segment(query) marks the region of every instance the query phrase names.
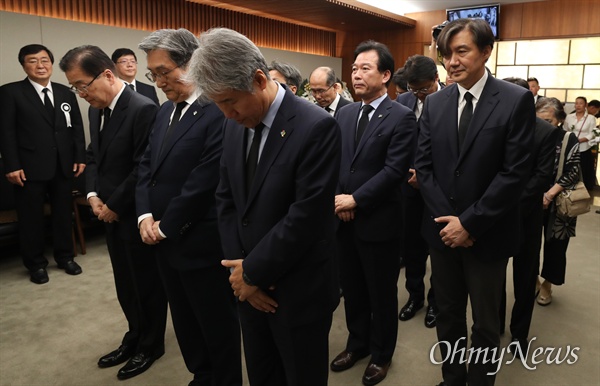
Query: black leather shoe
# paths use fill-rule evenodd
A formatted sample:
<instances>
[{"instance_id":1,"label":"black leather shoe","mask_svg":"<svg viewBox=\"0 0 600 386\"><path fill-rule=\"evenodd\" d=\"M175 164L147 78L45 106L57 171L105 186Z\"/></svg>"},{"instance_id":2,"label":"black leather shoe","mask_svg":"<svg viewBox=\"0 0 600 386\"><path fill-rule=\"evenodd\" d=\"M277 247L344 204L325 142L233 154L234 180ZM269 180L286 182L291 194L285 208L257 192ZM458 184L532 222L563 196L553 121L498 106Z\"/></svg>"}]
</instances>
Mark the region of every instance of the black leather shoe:
<instances>
[{"instance_id":1,"label":"black leather shoe","mask_svg":"<svg viewBox=\"0 0 600 386\"><path fill-rule=\"evenodd\" d=\"M356 352L352 352L344 350L344 351L337 355L335 359L331 362L330 367L332 371L337 372L343 371L353 367L356 362L361 359L367 356L369 354L365 354Z\"/></svg>"},{"instance_id":2,"label":"black leather shoe","mask_svg":"<svg viewBox=\"0 0 600 386\"><path fill-rule=\"evenodd\" d=\"M427 328L434 328L436 325L437 312L436 310L433 306L429 305L427 308L426 314L425 316L424 323Z\"/></svg>"},{"instance_id":3,"label":"black leather shoe","mask_svg":"<svg viewBox=\"0 0 600 386\"><path fill-rule=\"evenodd\" d=\"M82 269L81 268L77 263L72 260L69 260L68 262L62 263L57 264L59 269L64 269L67 274L72 275L78 275L82 273Z\"/></svg>"},{"instance_id":4,"label":"black leather shoe","mask_svg":"<svg viewBox=\"0 0 600 386\"><path fill-rule=\"evenodd\" d=\"M403 321L407 321L413 318L418 310L420 310L424 305L423 301L422 301L418 303L416 301L410 300L401 308L399 315L399 320Z\"/></svg>"},{"instance_id":5,"label":"black leather shoe","mask_svg":"<svg viewBox=\"0 0 600 386\"><path fill-rule=\"evenodd\" d=\"M164 353L164 351L157 355L153 355L144 352L140 352L131 357L125 366L121 368L118 372L117 377L119 380L123 380L131 378L136 376L144 372L150 368L154 361L160 358Z\"/></svg>"},{"instance_id":6,"label":"black leather shoe","mask_svg":"<svg viewBox=\"0 0 600 386\"><path fill-rule=\"evenodd\" d=\"M120 345L118 349L111 352L101 357L98 362L98 366L101 368L106 368L118 365L127 361L133 354L135 350L135 346Z\"/></svg>"},{"instance_id":7,"label":"black leather shoe","mask_svg":"<svg viewBox=\"0 0 600 386\"><path fill-rule=\"evenodd\" d=\"M49 278L47 272L44 268L40 268L40 269L34 271L30 271L30 281L37 284L43 284L48 282Z\"/></svg>"},{"instance_id":8,"label":"black leather shoe","mask_svg":"<svg viewBox=\"0 0 600 386\"><path fill-rule=\"evenodd\" d=\"M365 371L363 376L362 381L365 386L370 386L375 385L379 383L384 380L387 375L391 362L389 362L386 364L381 366L374 363L369 363Z\"/></svg>"}]
</instances>

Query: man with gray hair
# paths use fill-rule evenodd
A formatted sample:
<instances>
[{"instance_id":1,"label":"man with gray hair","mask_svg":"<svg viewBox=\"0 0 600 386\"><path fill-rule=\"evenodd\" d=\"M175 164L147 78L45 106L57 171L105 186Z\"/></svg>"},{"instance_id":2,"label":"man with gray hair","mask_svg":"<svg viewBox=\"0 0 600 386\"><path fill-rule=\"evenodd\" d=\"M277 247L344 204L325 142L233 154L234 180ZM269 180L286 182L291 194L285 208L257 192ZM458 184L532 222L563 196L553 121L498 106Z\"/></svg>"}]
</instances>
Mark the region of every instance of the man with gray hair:
<instances>
[{"instance_id":1,"label":"man with gray hair","mask_svg":"<svg viewBox=\"0 0 600 386\"><path fill-rule=\"evenodd\" d=\"M164 29L153 32L138 45L147 54L148 78L161 89L169 100L160 109L146 150L140 162L136 199L139 229L143 241L153 246L164 286L168 297L175 333L188 370L195 375L190 385L242 386L240 333L234 297L228 283L229 271L219 264L223 258L218 231L215 203L215 191L219 178L223 116L214 103L198 102L199 93L194 85L184 80L192 54L198 46L198 39L187 29Z\"/></svg>"},{"instance_id":2,"label":"man with gray hair","mask_svg":"<svg viewBox=\"0 0 600 386\"><path fill-rule=\"evenodd\" d=\"M329 113L334 116L339 109L344 106L353 103L340 96L339 92L340 90L340 86L337 82L336 74L332 68L328 67L318 67L311 72L309 79L310 91L318 105L323 108Z\"/></svg>"},{"instance_id":3,"label":"man with gray hair","mask_svg":"<svg viewBox=\"0 0 600 386\"><path fill-rule=\"evenodd\" d=\"M225 28L217 28L200 35L200 44L190 64L189 75L204 95L213 100L225 115L221 177L216 195L220 231L225 257L222 264L231 269L230 283L235 295L239 297L238 310L242 328L248 377L251 385L326 385L328 377L328 338L333 312L339 301L339 288L333 259L335 226L333 198L339 169L340 135L337 121L323 110L301 98L296 98L288 88L271 79L264 57L256 46L243 35Z\"/></svg>"},{"instance_id":4,"label":"man with gray hair","mask_svg":"<svg viewBox=\"0 0 600 386\"><path fill-rule=\"evenodd\" d=\"M273 60L268 68L271 78L281 84L287 85L290 90L295 94L300 87L303 81L302 76L299 70L294 66L290 64Z\"/></svg>"}]
</instances>

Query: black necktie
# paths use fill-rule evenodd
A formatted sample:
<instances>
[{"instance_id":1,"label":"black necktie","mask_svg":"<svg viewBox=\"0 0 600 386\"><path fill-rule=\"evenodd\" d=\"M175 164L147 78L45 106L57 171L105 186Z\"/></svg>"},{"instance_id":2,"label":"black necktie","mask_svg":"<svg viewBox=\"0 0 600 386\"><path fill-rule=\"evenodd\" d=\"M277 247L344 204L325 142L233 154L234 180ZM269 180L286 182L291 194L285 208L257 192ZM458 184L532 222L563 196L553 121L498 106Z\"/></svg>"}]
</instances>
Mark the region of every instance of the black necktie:
<instances>
[{"instance_id":1,"label":"black necktie","mask_svg":"<svg viewBox=\"0 0 600 386\"><path fill-rule=\"evenodd\" d=\"M101 127L100 132L103 132L107 126L110 119L111 113L111 109L107 107L103 109L103 122Z\"/></svg>"},{"instance_id":2,"label":"black necktie","mask_svg":"<svg viewBox=\"0 0 600 386\"><path fill-rule=\"evenodd\" d=\"M262 122L254 128L254 134L251 145L250 150L247 157L246 164L246 193L248 194L252 185L253 180L256 172L259 156L259 152L260 144L262 136L262 131L265 126Z\"/></svg>"},{"instance_id":3,"label":"black necktie","mask_svg":"<svg viewBox=\"0 0 600 386\"><path fill-rule=\"evenodd\" d=\"M185 101L177 103L173 116L165 134L162 145L161 146L161 152L170 135L173 131L173 130L177 125L180 120L182 114L182 110L187 106L187 103L188 102Z\"/></svg>"},{"instance_id":4,"label":"black necktie","mask_svg":"<svg viewBox=\"0 0 600 386\"><path fill-rule=\"evenodd\" d=\"M325 110L329 113L332 114L330 113L334 110L332 109L328 106L324 108L326 109Z\"/></svg>"},{"instance_id":5,"label":"black necktie","mask_svg":"<svg viewBox=\"0 0 600 386\"><path fill-rule=\"evenodd\" d=\"M468 92L466 92L464 96L466 102L461 115L459 122L458 136L459 150L461 149L469 127L473 113L473 106L472 101L473 95Z\"/></svg>"},{"instance_id":6,"label":"black necktie","mask_svg":"<svg viewBox=\"0 0 600 386\"><path fill-rule=\"evenodd\" d=\"M127 85L131 88L131 90L135 91L135 89L134 85L130 83L130 84Z\"/></svg>"},{"instance_id":7,"label":"black necktie","mask_svg":"<svg viewBox=\"0 0 600 386\"><path fill-rule=\"evenodd\" d=\"M48 92L50 91L47 87L42 90L44 94L44 104L47 111L52 122L54 122L54 120L55 110L49 97Z\"/></svg>"},{"instance_id":8,"label":"black necktie","mask_svg":"<svg viewBox=\"0 0 600 386\"><path fill-rule=\"evenodd\" d=\"M366 128L369 122L369 115L370 113L373 109L373 107L369 105L363 105L362 108L362 113L361 118L360 118L358 123L356 135L355 148L358 146Z\"/></svg>"}]
</instances>

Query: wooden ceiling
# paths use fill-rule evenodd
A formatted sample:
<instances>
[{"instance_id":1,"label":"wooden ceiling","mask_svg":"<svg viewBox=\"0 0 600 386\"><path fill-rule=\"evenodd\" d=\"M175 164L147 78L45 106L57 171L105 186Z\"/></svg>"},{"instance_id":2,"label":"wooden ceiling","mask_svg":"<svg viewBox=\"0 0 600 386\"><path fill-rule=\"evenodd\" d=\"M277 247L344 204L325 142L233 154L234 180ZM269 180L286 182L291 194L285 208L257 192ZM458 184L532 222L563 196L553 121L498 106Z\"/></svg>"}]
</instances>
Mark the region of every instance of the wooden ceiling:
<instances>
[{"instance_id":1,"label":"wooden ceiling","mask_svg":"<svg viewBox=\"0 0 600 386\"><path fill-rule=\"evenodd\" d=\"M192 2L240 12L301 25L332 31L381 30L409 28L415 28L416 21L406 17L397 15L371 7L367 6L352 0L229 0L225 1L209 0L186 0Z\"/></svg>"}]
</instances>

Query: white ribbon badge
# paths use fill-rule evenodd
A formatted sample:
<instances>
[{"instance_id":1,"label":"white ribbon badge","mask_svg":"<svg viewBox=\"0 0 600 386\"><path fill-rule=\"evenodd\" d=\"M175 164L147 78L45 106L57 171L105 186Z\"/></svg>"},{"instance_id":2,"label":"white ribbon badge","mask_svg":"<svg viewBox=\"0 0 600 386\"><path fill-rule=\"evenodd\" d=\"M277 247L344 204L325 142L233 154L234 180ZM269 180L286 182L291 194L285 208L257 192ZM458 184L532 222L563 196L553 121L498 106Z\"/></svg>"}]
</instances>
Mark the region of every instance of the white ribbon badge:
<instances>
[{"instance_id":1,"label":"white ribbon badge","mask_svg":"<svg viewBox=\"0 0 600 386\"><path fill-rule=\"evenodd\" d=\"M66 123L67 123L67 127L72 127L70 114L71 108L71 106L67 103L66 102L61 104L61 109L65 115Z\"/></svg>"}]
</instances>

